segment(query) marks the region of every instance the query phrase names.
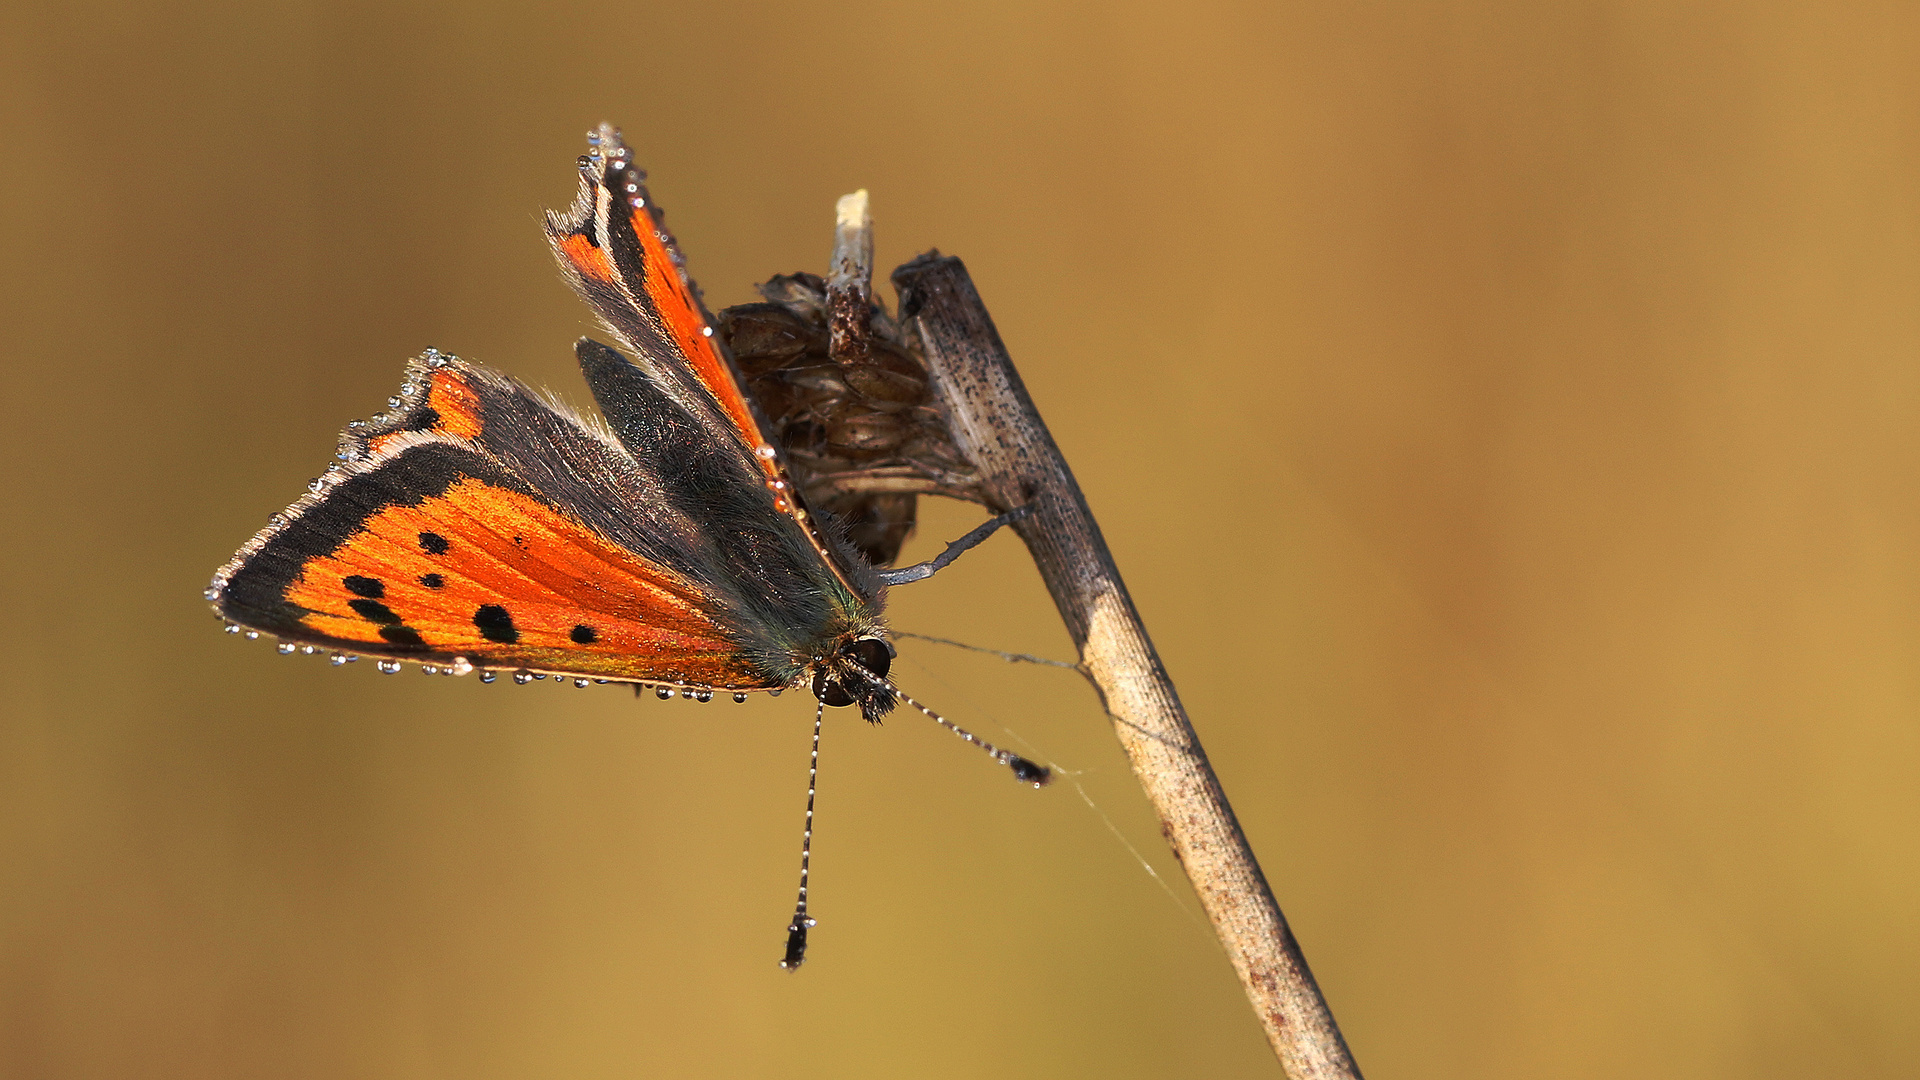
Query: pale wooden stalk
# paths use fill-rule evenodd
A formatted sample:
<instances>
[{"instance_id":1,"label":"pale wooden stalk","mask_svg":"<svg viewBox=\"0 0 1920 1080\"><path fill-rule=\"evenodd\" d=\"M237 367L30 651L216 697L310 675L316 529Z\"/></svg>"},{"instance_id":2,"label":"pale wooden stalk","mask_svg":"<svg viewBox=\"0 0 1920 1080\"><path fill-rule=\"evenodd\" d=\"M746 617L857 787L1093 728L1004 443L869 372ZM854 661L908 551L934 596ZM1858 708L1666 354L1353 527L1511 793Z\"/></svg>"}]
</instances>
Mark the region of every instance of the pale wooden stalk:
<instances>
[{"instance_id":1,"label":"pale wooden stalk","mask_svg":"<svg viewBox=\"0 0 1920 1080\"><path fill-rule=\"evenodd\" d=\"M996 329L960 259L929 253L900 267L891 277L901 299L900 316L916 336L957 446L980 474L971 498L983 499L995 513L1032 505L1034 513L1013 526L1027 544L1146 795L1161 818L1163 833L1198 895L1285 1072L1295 1080L1328 1080L1361 1076L1278 906L1132 602L1081 491L1021 382ZM870 238L847 235L844 217L836 253L870 250Z\"/></svg>"}]
</instances>

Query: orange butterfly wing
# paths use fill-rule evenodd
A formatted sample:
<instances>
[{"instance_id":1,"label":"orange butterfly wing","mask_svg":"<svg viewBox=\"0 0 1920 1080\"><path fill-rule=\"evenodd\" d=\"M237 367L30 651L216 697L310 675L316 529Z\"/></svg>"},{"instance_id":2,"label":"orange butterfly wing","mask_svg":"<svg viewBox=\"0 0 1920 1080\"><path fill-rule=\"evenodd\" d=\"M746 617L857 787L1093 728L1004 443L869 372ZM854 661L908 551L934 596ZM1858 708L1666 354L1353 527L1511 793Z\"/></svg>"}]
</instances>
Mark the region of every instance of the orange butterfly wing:
<instances>
[{"instance_id":1,"label":"orange butterfly wing","mask_svg":"<svg viewBox=\"0 0 1920 1080\"><path fill-rule=\"evenodd\" d=\"M627 358L583 338L576 351L608 426L590 424L497 374L432 353L415 363L407 390L382 419L350 427L341 444L345 464L219 570L207 596L230 622L298 643L425 662L730 689L794 687L830 668L845 680L840 654L856 642L884 637L881 582L859 556L828 535L801 502L732 365L617 133L603 126L581 168L581 195L567 215L548 215L548 235L579 290L631 351ZM875 682L860 697L869 719L882 715L893 699Z\"/></svg>"},{"instance_id":2,"label":"orange butterfly wing","mask_svg":"<svg viewBox=\"0 0 1920 1080\"><path fill-rule=\"evenodd\" d=\"M554 250L582 293L655 378L697 392L716 408L730 438L754 456L769 479L782 479L776 453L730 361L720 352L709 318L681 267L684 261L659 219L644 186L644 173L630 164L630 154L613 128L604 127L590 137L594 152L582 158L582 191L568 215L549 214L548 231ZM693 376L689 386L681 373Z\"/></svg>"},{"instance_id":3,"label":"orange butterfly wing","mask_svg":"<svg viewBox=\"0 0 1920 1080\"><path fill-rule=\"evenodd\" d=\"M220 614L244 626L277 634L284 640L385 657L605 679L739 690L769 689L786 684L749 663L722 625L721 604L689 575L632 550L538 491L483 443L490 416L542 414L507 381L432 353L417 364L407 391L386 417L348 431L341 456L350 459L221 569L209 594ZM546 408L543 417L560 437L531 452L566 459L602 451L598 472L621 467L619 455L573 417Z\"/></svg>"},{"instance_id":4,"label":"orange butterfly wing","mask_svg":"<svg viewBox=\"0 0 1920 1080\"><path fill-rule=\"evenodd\" d=\"M299 622L321 637L379 653L417 643L439 654L463 657L477 667L518 669L613 679L733 688L761 687L764 681L739 663L737 650L706 611L702 592L683 576L635 556L553 509L521 493L471 478L454 482L441 496L376 512L335 552L308 560L284 593L286 601L307 610Z\"/></svg>"}]
</instances>

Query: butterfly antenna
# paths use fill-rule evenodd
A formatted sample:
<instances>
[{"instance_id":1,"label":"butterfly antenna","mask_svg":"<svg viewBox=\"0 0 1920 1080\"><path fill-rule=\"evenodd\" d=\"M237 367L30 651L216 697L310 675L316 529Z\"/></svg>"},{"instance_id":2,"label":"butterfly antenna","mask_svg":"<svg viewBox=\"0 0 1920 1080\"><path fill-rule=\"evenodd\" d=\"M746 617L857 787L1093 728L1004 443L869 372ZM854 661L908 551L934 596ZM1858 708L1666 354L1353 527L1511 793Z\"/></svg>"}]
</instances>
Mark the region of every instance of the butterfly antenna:
<instances>
[{"instance_id":1,"label":"butterfly antenna","mask_svg":"<svg viewBox=\"0 0 1920 1080\"><path fill-rule=\"evenodd\" d=\"M882 680L892 692L935 722L958 736L964 741L979 747L997 762L1010 768L1017 780L1038 788L1046 785L1052 777L1050 769L1017 754L1000 748L953 723L903 692L889 682Z\"/></svg>"},{"instance_id":2,"label":"butterfly antenna","mask_svg":"<svg viewBox=\"0 0 1920 1080\"><path fill-rule=\"evenodd\" d=\"M817 704L809 771L808 789L801 859L800 880L795 911L789 927L785 955L780 964L781 968L790 972L797 970L803 962L808 940L808 930L817 923L808 913L808 882L811 840L813 828L819 746L825 705L821 702Z\"/></svg>"},{"instance_id":3,"label":"butterfly antenna","mask_svg":"<svg viewBox=\"0 0 1920 1080\"><path fill-rule=\"evenodd\" d=\"M1009 662L1022 662L1079 671L1085 670L1082 664L1050 659L1030 654L1011 652L983 647L949 639L899 630L895 628L888 631L891 637L907 638L945 645L995 656Z\"/></svg>"}]
</instances>

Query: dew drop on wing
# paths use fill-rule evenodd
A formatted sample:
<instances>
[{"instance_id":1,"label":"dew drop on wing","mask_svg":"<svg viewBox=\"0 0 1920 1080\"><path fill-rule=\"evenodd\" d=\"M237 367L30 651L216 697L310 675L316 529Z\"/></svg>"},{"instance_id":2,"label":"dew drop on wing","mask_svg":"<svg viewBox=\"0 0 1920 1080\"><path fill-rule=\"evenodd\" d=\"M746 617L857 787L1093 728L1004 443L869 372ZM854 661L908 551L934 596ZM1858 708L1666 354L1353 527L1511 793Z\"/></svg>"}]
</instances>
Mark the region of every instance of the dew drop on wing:
<instances>
[{"instance_id":1,"label":"dew drop on wing","mask_svg":"<svg viewBox=\"0 0 1920 1080\"><path fill-rule=\"evenodd\" d=\"M402 670L402 665L399 661L389 660L383 660L376 663L377 670L384 674L397 674Z\"/></svg>"},{"instance_id":2,"label":"dew drop on wing","mask_svg":"<svg viewBox=\"0 0 1920 1080\"><path fill-rule=\"evenodd\" d=\"M524 671L518 671L513 674L513 680L516 685L525 685L533 681L534 677L532 673Z\"/></svg>"},{"instance_id":3,"label":"dew drop on wing","mask_svg":"<svg viewBox=\"0 0 1920 1080\"><path fill-rule=\"evenodd\" d=\"M282 641L276 647L277 652L281 655L289 655L295 652L297 647L294 643Z\"/></svg>"},{"instance_id":4,"label":"dew drop on wing","mask_svg":"<svg viewBox=\"0 0 1920 1080\"><path fill-rule=\"evenodd\" d=\"M479 676L479 681L484 684L489 684L495 681L497 677L496 673L492 671L482 671Z\"/></svg>"}]
</instances>

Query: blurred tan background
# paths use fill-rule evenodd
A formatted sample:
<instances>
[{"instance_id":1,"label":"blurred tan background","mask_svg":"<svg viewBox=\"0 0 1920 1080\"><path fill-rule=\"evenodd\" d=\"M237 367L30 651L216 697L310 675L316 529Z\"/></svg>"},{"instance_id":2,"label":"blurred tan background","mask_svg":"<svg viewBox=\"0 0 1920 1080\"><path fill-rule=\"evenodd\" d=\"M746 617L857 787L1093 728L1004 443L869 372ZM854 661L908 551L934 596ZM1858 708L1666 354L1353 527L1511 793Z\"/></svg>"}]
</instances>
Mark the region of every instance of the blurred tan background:
<instances>
[{"instance_id":1,"label":"blurred tan background","mask_svg":"<svg viewBox=\"0 0 1920 1080\"><path fill-rule=\"evenodd\" d=\"M590 322L544 253L537 214L569 200L588 124L622 123L716 307L772 273L825 266L835 196L872 189L884 267L933 245L965 257L1093 506L1362 1067L1378 1077L1913 1077L1920 1057L1920 19L1904 5L1209 2L1174 4L9 4L0 16L0 314L3 342L0 796L0 1074L9 1077L1224 1077L1278 1073L1084 685L1070 675L907 642L901 681L960 721L1060 766L1079 783L1026 791L927 723L832 716L823 753L813 958L796 978L775 968L792 899L811 708L792 696L733 707L339 669L222 635L199 597L211 570L326 464L340 425L380 409L410 355L437 345L585 400L568 345ZM1060 657L1067 642L1018 544L1005 536L894 601L898 627ZM928 507L914 554L978 519L952 505Z\"/></svg>"}]
</instances>

